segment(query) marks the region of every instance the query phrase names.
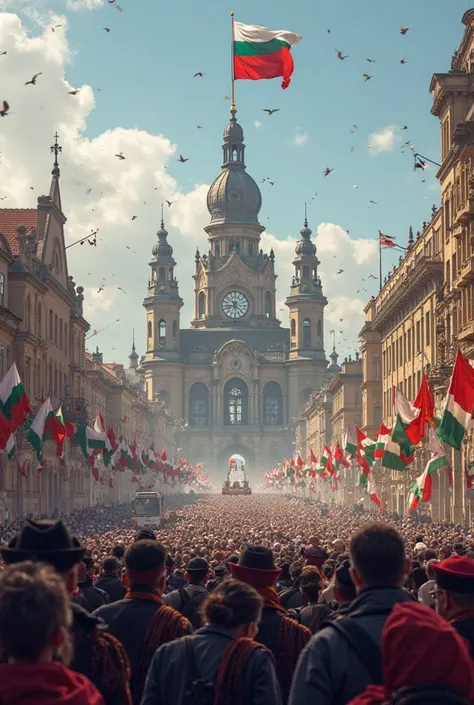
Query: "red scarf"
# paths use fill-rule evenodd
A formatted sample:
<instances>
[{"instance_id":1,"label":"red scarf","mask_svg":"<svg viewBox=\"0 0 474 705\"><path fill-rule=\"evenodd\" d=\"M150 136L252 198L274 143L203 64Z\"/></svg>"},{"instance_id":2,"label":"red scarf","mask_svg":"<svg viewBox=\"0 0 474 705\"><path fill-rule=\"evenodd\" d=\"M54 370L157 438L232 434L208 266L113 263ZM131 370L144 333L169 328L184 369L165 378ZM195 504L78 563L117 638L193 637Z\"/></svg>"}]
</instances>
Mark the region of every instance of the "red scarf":
<instances>
[{"instance_id":1,"label":"red scarf","mask_svg":"<svg viewBox=\"0 0 474 705\"><path fill-rule=\"evenodd\" d=\"M129 589L126 593L124 599L150 600L157 602L161 606L165 604L162 598L158 593L150 591L150 592L137 591L133 591Z\"/></svg>"},{"instance_id":2,"label":"red scarf","mask_svg":"<svg viewBox=\"0 0 474 705\"><path fill-rule=\"evenodd\" d=\"M285 613L287 611L281 606L278 594L275 588L272 586L270 587L266 587L256 588L257 592L260 594L264 601L264 607L271 608Z\"/></svg>"}]
</instances>

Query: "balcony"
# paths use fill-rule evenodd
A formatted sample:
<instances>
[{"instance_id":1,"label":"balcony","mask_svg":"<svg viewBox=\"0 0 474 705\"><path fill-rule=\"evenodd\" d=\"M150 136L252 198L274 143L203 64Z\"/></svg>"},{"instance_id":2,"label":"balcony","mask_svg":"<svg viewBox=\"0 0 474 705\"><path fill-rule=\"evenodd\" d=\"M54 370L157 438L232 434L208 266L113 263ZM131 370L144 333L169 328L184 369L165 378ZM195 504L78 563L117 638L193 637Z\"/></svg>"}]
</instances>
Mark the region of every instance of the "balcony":
<instances>
[{"instance_id":1,"label":"balcony","mask_svg":"<svg viewBox=\"0 0 474 705\"><path fill-rule=\"evenodd\" d=\"M455 281L455 286L458 288L462 288L474 281L474 255L471 255L466 262L463 267L458 270L458 275Z\"/></svg>"},{"instance_id":2,"label":"balcony","mask_svg":"<svg viewBox=\"0 0 474 705\"><path fill-rule=\"evenodd\" d=\"M463 224L469 224L474 218L474 198L469 198L458 206L456 213L456 222Z\"/></svg>"},{"instance_id":3,"label":"balcony","mask_svg":"<svg viewBox=\"0 0 474 705\"><path fill-rule=\"evenodd\" d=\"M468 341L474 341L474 320L471 320L460 329L458 333L457 338L459 342Z\"/></svg>"}]
</instances>

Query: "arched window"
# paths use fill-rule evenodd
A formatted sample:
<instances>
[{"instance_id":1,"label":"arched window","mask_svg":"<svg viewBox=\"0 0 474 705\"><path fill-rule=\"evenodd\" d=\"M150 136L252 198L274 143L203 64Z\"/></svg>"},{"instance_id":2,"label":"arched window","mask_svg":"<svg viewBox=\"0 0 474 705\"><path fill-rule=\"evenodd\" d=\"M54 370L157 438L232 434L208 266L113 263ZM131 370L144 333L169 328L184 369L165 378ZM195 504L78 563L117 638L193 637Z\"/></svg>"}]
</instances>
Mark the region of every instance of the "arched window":
<instances>
[{"instance_id":1,"label":"arched window","mask_svg":"<svg viewBox=\"0 0 474 705\"><path fill-rule=\"evenodd\" d=\"M165 271L165 267L160 267L159 270L158 280L163 281L166 277Z\"/></svg>"},{"instance_id":2,"label":"arched window","mask_svg":"<svg viewBox=\"0 0 474 705\"><path fill-rule=\"evenodd\" d=\"M172 334L173 338L176 338L177 334L178 327L177 326L177 321L175 320L172 325Z\"/></svg>"},{"instance_id":3,"label":"arched window","mask_svg":"<svg viewBox=\"0 0 474 705\"><path fill-rule=\"evenodd\" d=\"M148 321L147 328L147 334L148 338L152 338L153 333L152 332L152 325L151 321Z\"/></svg>"},{"instance_id":4,"label":"arched window","mask_svg":"<svg viewBox=\"0 0 474 705\"><path fill-rule=\"evenodd\" d=\"M198 298L198 317L202 319L205 315L206 311L206 298L204 292L200 292Z\"/></svg>"},{"instance_id":5,"label":"arched window","mask_svg":"<svg viewBox=\"0 0 474 705\"><path fill-rule=\"evenodd\" d=\"M282 392L279 384L275 382L270 382L265 385L263 392L264 406L264 425L271 426L282 425L283 423Z\"/></svg>"},{"instance_id":6,"label":"arched window","mask_svg":"<svg viewBox=\"0 0 474 705\"><path fill-rule=\"evenodd\" d=\"M296 335L296 324L294 319L291 319L291 325L290 323L291 331L291 337L295 337Z\"/></svg>"},{"instance_id":7,"label":"arched window","mask_svg":"<svg viewBox=\"0 0 474 705\"><path fill-rule=\"evenodd\" d=\"M271 293L267 291L265 294L265 312L266 318L271 318L272 316L272 297Z\"/></svg>"},{"instance_id":8,"label":"arched window","mask_svg":"<svg viewBox=\"0 0 474 705\"><path fill-rule=\"evenodd\" d=\"M303 346L306 348L311 347L311 323L309 319L304 319L303 324Z\"/></svg>"},{"instance_id":9,"label":"arched window","mask_svg":"<svg viewBox=\"0 0 474 705\"><path fill-rule=\"evenodd\" d=\"M309 278L309 266L305 265L304 267L303 265L303 278Z\"/></svg>"},{"instance_id":10,"label":"arched window","mask_svg":"<svg viewBox=\"0 0 474 705\"><path fill-rule=\"evenodd\" d=\"M320 318L317 323L317 334L318 338L321 338L322 336L322 324Z\"/></svg>"},{"instance_id":11,"label":"arched window","mask_svg":"<svg viewBox=\"0 0 474 705\"><path fill-rule=\"evenodd\" d=\"M247 385L240 379L235 378L228 381L224 388L224 425L228 426L237 425L248 425L248 392Z\"/></svg>"},{"instance_id":12,"label":"arched window","mask_svg":"<svg viewBox=\"0 0 474 705\"><path fill-rule=\"evenodd\" d=\"M203 383L196 383L191 387L189 401L189 422L190 426L207 426L209 414L208 409L208 389Z\"/></svg>"},{"instance_id":13,"label":"arched window","mask_svg":"<svg viewBox=\"0 0 474 705\"><path fill-rule=\"evenodd\" d=\"M217 242L215 244L215 255L217 258L220 257L220 244L221 243Z\"/></svg>"},{"instance_id":14,"label":"arched window","mask_svg":"<svg viewBox=\"0 0 474 705\"><path fill-rule=\"evenodd\" d=\"M159 345L164 346L166 341L166 323L164 320L160 320L159 323Z\"/></svg>"}]
</instances>

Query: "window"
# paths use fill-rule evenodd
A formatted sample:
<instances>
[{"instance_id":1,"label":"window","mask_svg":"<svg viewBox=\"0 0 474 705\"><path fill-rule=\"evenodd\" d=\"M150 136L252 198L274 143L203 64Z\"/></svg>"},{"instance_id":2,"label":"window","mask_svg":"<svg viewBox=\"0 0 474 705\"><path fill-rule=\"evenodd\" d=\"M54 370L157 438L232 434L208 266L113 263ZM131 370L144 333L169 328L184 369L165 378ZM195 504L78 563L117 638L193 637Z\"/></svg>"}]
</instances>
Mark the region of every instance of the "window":
<instances>
[{"instance_id":1,"label":"window","mask_svg":"<svg viewBox=\"0 0 474 705\"><path fill-rule=\"evenodd\" d=\"M152 325L151 321L148 321L147 328L147 334L148 338L152 338Z\"/></svg>"},{"instance_id":2,"label":"window","mask_svg":"<svg viewBox=\"0 0 474 705\"><path fill-rule=\"evenodd\" d=\"M198 298L198 317L203 319L206 313L206 299L205 294L204 292L200 292Z\"/></svg>"},{"instance_id":3,"label":"window","mask_svg":"<svg viewBox=\"0 0 474 705\"><path fill-rule=\"evenodd\" d=\"M56 363L55 362L54 373L54 379L53 390L54 396L58 397L58 371Z\"/></svg>"},{"instance_id":4,"label":"window","mask_svg":"<svg viewBox=\"0 0 474 705\"><path fill-rule=\"evenodd\" d=\"M249 256L253 256L254 252L254 244L253 242L249 242L248 247L248 252Z\"/></svg>"},{"instance_id":5,"label":"window","mask_svg":"<svg viewBox=\"0 0 474 705\"><path fill-rule=\"evenodd\" d=\"M263 392L263 408L264 416L263 423L267 426L275 426L284 424L283 423L282 392L279 384L275 382L270 382L265 385Z\"/></svg>"},{"instance_id":6,"label":"window","mask_svg":"<svg viewBox=\"0 0 474 705\"><path fill-rule=\"evenodd\" d=\"M5 305L5 275L2 273L0 273L0 305L3 306Z\"/></svg>"},{"instance_id":7,"label":"window","mask_svg":"<svg viewBox=\"0 0 474 705\"><path fill-rule=\"evenodd\" d=\"M0 380L2 379L5 373L6 358L5 351L5 347L2 345L0 345Z\"/></svg>"},{"instance_id":8,"label":"window","mask_svg":"<svg viewBox=\"0 0 474 705\"><path fill-rule=\"evenodd\" d=\"M172 334L173 338L176 338L177 336L177 332L178 328L177 325L177 321L173 321L172 328Z\"/></svg>"},{"instance_id":9,"label":"window","mask_svg":"<svg viewBox=\"0 0 474 705\"><path fill-rule=\"evenodd\" d=\"M407 331L407 356L406 360L408 361L410 360L412 355L411 348L411 329Z\"/></svg>"},{"instance_id":10,"label":"window","mask_svg":"<svg viewBox=\"0 0 474 705\"><path fill-rule=\"evenodd\" d=\"M302 395L305 402L309 401L310 398L313 390L312 389L311 387L307 387L303 390L303 394Z\"/></svg>"},{"instance_id":11,"label":"window","mask_svg":"<svg viewBox=\"0 0 474 705\"><path fill-rule=\"evenodd\" d=\"M305 265L303 267L303 278L309 278L310 274L309 273L309 266Z\"/></svg>"},{"instance_id":12,"label":"window","mask_svg":"<svg viewBox=\"0 0 474 705\"><path fill-rule=\"evenodd\" d=\"M317 325L317 335L320 340L322 336L322 324L321 320L318 320Z\"/></svg>"},{"instance_id":13,"label":"window","mask_svg":"<svg viewBox=\"0 0 474 705\"><path fill-rule=\"evenodd\" d=\"M416 321L416 351L418 354L421 350L421 345L420 326L420 321Z\"/></svg>"},{"instance_id":14,"label":"window","mask_svg":"<svg viewBox=\"0 0 474 705\"><path fill-rule=\"evenodd\" d=\"M53 391L53 379L52 368L52 364L50 361L49 365L48 384L48 391L49 395L52 395Z\"/></svg>"},{"instance_id":15,"label":"window","mask_svg":"<svg viewBox=\"0 0 474 705\"><path fill-rule=\"evenodd\" d=\"M62 350L63 346L63 321L64 320L60 319L59 324L59 346Z\"/></svg>"},{"instance_id":16,"label":"window","mask_svg":"<svg viewBox=\"0 0 474 705\"><path fill-rule=\"evenodd\" d=\"M272 316L272 297L271 293L267 291L265 294L265 314L267 319L271 318Z\"/></svg>"},{"instance_id":17,"label":"window","mask_svg":"<svg viewBox=\"0 0 474 705\"><path fill-rule=\"evenodd\" d=\"M64 325L64 348L66 356L68 354L69 342L69 334L68 325L66 322Z\"/></svg>"},{"instance_id":18,"label":"window","mask_svg":"<svg viewBox=\"0 0 474 705\"><path fill-rule=\"evenodd\" d=\"M160 267L158 277L159 281L162 281L166 279L165 267Z\"/></svg>"},{"instance_id":19,"label":"window","mask_svg":"<svg viewBox=\"0 0 474 705\"><path fill-rule=\"evenodd\" d=\"M311 323L309 319L305 319L303 322L303 347L307 348L311 347Z\"/></svg>"},{"instance_id":20,"label":"window","mask_svg":"<svg viewBox=\"0 0 474 705\"><path fill-rule=\"evenodd\" d=\"M159 344L160 346L164 346L166 341L166 323L164 320L160 320L159 325Z\"/></svg>"},{"instance_id":21,"label":"window","mask_svg":"<svg viewBox=\"0 0 474 705\"><path fill-rule=\"evenodd\" d=\"M27 295L25 303L25 330L30 332L31 328L31 296Z\"/></svg>"},{"instance_id":22,"label":"window","mask_svg":"<svg viewBox=\"0 0 474 705\"><path fill-rule=\"evenodd\" d=\"M215 245L215 255L218 259L220 256L220 242L216 242Z\"/></svg>"},{"instance_id":23,"label":"window","mask_svg":"<svg viewBox=\"0 0 474 705\"><path fill-rule=\"evenodd\" d=\"M291 333L291 337L295 337L296 333L296 327L295 320L293 319L291 319L291 325L290 323Z\"/></svg>"},{"instance_id":24,"label":"window","mask_svg":"<svg viewBox=\"0 0 474 705\"><path fill-rule=\"evenodd\" d=\"M240 379L235 378L228 381L224 388L224 425L228 426L237 425L248 425L248 392L247 385Z\"/></svg>"},{"instance_id":25,"label":"window","mask_svg":"<svg viewBox=\"0 0 474 705\"><path fill-rule=\"evenodd\" d=\"M38 337L42 338L42 304L38 302L37 315L37 333Z\"/></svg>"},{"instance_id":26,"label":"window","mask_svg":"<svg viewBox=\"0 0 474 705\"><path fill-rule=\"evenodd\" d=\"M58 318L57 314L55 314L54 319L54 342L57 346L58 342Z\"/></svg>"},{"instance_id":27,"label":"window","mask_svg":"<svg viewBox=\"0 0 474 705\"><path fill-rule=\"evenodd\" d=\"M198 427L201 426L207 426L209 422L208 419L208 389L203 383L196 383L191 387L189 401L189 420L190 426Z\"/></svg>"}]
</instances>

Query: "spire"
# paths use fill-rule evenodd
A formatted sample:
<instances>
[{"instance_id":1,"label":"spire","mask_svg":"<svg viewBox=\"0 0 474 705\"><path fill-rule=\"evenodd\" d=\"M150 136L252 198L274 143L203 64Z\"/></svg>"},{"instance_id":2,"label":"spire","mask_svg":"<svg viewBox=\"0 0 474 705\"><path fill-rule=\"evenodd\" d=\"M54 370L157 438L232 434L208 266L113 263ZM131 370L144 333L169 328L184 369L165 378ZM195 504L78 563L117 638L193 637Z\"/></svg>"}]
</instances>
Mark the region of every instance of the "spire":
<instances>
[{"instance_id":1,"label":"spire","mask_svg":"<svg viewBox=\"0 0 474 705\"><path fill-rule=\"evenodd\" d=\"M341 369L338 363L338 359L339 355L336 351L335 344L335 330L333 329L329 331L333 338L333 347L332 351L330 355L331 362L328 367L328 371L332 373L338 373Z\"/></svg>"},{"instance_id":2,"label":"spire","mask_svg":"<svg viewBox=\"0 0 474 705\"><path fill-rule=\"evenodd\" d=\"M59 137L56 131L54 138L54 143L50 148L50 152L54 154L54 160L52 172L52 178L49 195L51 202L62 212L61 199L59 185L60 170L58 160L58 156L62 151L62 147L60 146L58 141Z\"/></svg>"},{"instance_id":3,"label":"spire","mask_svg":"<svg viewBox=\"0 0 474 705\"><path fill-rule=\"evenodd\" d=\"M161 230L164 230L164 224L163 207L163 202L161 202Z\"/></svg>"},{"instance_id":4,"label":"spire","mask_svg":"<svg viewBox=\"0 0 474 705\"><path fill-rule=\"evenodd\" d=\"M410 226L409 231L408 244L408 248L410 248L413 246L414 242L413 231L412 226Z\"/></svg>"},{"instance_id":5,"label":"spire","mask_svg":"<svg viewBox=\"0 0 474 705\"><path fill-rule=\"evenodd\" d=\"M130 356L129 354L130 368L134 368L138 367L139 356L136 352L135 343L135 332L133 328L132 339L132 350Z\"/></svg>"},{"instance_id":6,"label":"spire","mask_svg":"<svg viewBox=\"0 0 474 705\"><path fill-rule=\"evenodd\" d=\"M304 205L305 206L305 210L304 227L307 228L308 228L307 213L307 203L306 201Z\"/></svg>"},{"instance_id":7,"label":"spire","mask_svg":"<svg viewBox=\"0 0 474 705\"><path fill-rule=\"evenodd\" d=\"M168 232L165 227L164 221L163 210L163 203L161 203L161 215L160 230L157 232L158 242L153 248L152 251L153 256L158 259L166 259L171 260L173 253L173 249L167 240Z\"/></svg>"},{"instance_id":8,"label":"spire","mask_svg":"<svg viewBox=\"0 0 474 705\"><path fill-rule=\"evenodd\" d=\"M62 153L62 148L58 142L59 137L56 131L54 137L55 143L50 147L51 153L54 153L54 162L52 172L51 172L54 177L59 178L60 174L58 159L58 154Z\"/></svg>"}]
</instances>

